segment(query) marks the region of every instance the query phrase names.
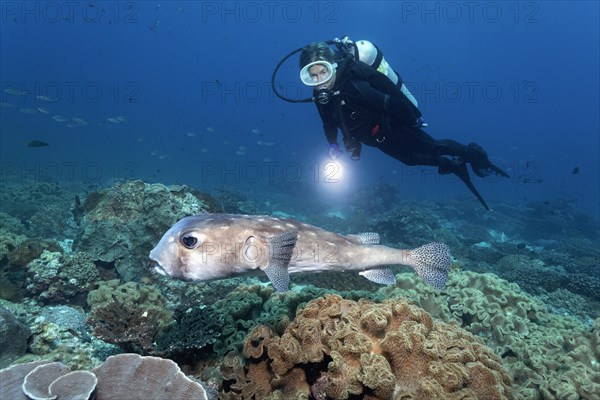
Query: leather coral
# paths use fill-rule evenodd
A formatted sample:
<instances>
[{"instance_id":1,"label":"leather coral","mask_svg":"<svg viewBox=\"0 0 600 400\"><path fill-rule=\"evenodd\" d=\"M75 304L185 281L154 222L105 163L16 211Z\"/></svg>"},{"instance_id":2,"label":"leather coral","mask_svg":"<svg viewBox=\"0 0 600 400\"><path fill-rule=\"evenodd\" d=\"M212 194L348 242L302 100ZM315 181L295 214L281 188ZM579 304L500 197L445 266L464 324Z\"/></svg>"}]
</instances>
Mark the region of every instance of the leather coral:
<instances>
[{"instance_id":1,"label":"leather coral","mask_svg":"<svg viewBox=\"0 0 600 400\"><path fill-rule=\"evenodd\" d=\"M245 351L247 371L254 370L260 363L264 382L270 380L273 395L279 392L287 398L315 398L345 399L358 396L367 399L389 399L393 398L432 399L478 398L483 399L511 399L510 376L502 366L499 358L478 339L455 324L448 324L434 320L426 311L402 299L388 300L382 303L346 300L336 295L329 295L309 302L279 337L261 325L248 335Z\"/></svg>"}]
</instances>

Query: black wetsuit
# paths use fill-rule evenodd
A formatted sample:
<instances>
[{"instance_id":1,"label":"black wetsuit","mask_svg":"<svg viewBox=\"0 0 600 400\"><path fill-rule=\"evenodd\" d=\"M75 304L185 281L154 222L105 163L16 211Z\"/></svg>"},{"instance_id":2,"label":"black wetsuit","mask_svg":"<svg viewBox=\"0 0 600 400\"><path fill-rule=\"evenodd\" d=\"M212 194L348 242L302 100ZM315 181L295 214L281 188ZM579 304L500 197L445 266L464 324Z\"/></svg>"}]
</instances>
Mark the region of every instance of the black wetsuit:
<instances>
[{"instance_id":1,"label":"black wetsuit","mask_svg":"<svg viewBox=\"0 0 600 400\"><path fill-rule=\"evenodd\" d=\"M336 93L327 104L316 103L322 120L326 137L330 144L337 144L338 128L342 130L344 142L347 150L360 149L358 142L375 147L407 165L425 165L438 167L438 173L445 174L452 173L458 176L489 211L488 206L473 185L468 174L465 163L470 163L475 174L482 177L495 173L501 176L510 177L507 173L491 163L483 149L475 143L464 145L453 140L435 140L421 128L418 122L421 113L401 91L402 80L396 85L384 75L362 62L347 60L338 63L337 76L332 91Z\"/></svg>"},{"instance_id":2,"label":"black wetsuit","mask_svg":"<svg viewBox=\"0 0 600 400\"><path fill-rule=\"evenodd\" d=\"M450 161L446 156L467 157L468 147L452 140L436 140L419 127L417 121L422 114L401 91L402 80L396 86L384 75L365 64L358 62L347 62L338 68L338 75L332 91L339 91L341 95L335 96L327 105L317 103L327 140L331 144L337 143L338 128L342 130L345 141L356 140L370 146L377 147L385 153L408 165L425 165L436 166L445 169ZM345 121L340 120L339 106Z\"/></svg>"}]
</instances>

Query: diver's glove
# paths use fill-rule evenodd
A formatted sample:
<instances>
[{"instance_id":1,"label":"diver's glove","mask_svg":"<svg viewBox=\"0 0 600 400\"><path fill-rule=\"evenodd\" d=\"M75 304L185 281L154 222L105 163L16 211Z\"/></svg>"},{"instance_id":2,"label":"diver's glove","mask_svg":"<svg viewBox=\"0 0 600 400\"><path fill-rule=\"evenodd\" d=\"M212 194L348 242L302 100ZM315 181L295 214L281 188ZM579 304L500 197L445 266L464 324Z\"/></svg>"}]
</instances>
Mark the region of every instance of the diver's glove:
<instances>
[{"instance_id":1,"label":"diver's glove","mask_svg":"<svg viewBox=\"0 0 600 400\"><path fill-rule=\"evenodd\" d=\"M338 144L336 143L329 145L329 149L328 154L330 159L335 160L340 157L343 153L340 149Z\"/></svg>"}]
</instances>

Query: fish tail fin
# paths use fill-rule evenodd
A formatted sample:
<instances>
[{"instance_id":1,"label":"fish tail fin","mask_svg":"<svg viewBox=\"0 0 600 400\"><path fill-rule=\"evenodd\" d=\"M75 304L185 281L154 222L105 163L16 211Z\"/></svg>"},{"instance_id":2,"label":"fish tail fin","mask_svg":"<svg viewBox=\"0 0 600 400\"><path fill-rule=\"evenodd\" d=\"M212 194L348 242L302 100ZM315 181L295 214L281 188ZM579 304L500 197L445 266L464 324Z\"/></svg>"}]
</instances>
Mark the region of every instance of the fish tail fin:
<instances>
[{"instance_id":1,"label":"fish tail fin","mask_svg":"<svg viewBox=\"0 0 600 400\"><path fill-rule=\"evenodd\" d=\"M413 268L419 277L436 289L443 289L446 283L448 276L448 270L452 260L449 248L446 244L434 242L422 246L408 251L408 260L407 264Z\"/></svg>"}]
</instances>

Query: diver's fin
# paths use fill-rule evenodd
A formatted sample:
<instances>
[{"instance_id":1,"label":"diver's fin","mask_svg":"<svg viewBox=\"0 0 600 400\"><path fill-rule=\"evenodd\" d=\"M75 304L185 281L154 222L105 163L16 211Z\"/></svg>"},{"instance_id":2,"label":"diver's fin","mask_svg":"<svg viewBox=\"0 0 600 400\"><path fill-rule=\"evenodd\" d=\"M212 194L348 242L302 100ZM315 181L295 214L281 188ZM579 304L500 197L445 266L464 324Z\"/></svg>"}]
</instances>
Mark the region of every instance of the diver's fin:
<instances>
[{"instance_id":1,"label":"diver's fin","mask_svg":"<svg viewBox=\"0 0 600 400\"><path fill-rule=\"evenodd\" d=\"M461 162L457 163L453 161L454 165L451 172L458 176L465 184L469 189L477 198L487 211L490 211L490 209L483 198L474 186L469 176L467 168L465 163L460 160Z\"/></svg>"},{"instance_id":2,"label":"diver's fin","mask_svg":"<svg viewBox=\"0 0 600 400\"><path fill-rule=\"evenodd\" d=\"M470 143L467 147L467 161L470 162L472 168L474 173L480 177L488 177L492 172L502 177L510 178L509 174L503 170L492 163L489 159L487 154L482 147L475 143Z\"/></svg>"},{"instance_id":3,"label":"diver's fin","mask_svg":"<svg viewBox=\"0 0 600 400\"><path fill-rule=\"evenodd\" d=\"M445 243L430 243L409 251L409 255L405 264L411 266L420 277L431 286L437 289L443 289L448 277L448 270L452 260L449 248Z\"/></svg>"},{"instance_id":4,"label":"diver's fin","mask_svg":"<svg viewBox=\"0 0 600 400\"><path fill-rule=\"evenodd\" d=\"M378 245L380 242L380 237L378 233L370 232L355 234L346 235L347 238L353 242L361 244L370 245Z\"/></svg>"},{"instance_id":5,"label":"diver's fin","mask_svg":"<svg viewBox=\"0 0 600 400\"><path fill-rule=\"evenodd\" d=\"M490 211L490 209L483 198L474 186L467 174L467 178L466 180L461 177L460 178L477 198L487 211Z\"/></svg>"},{"instance_id":6,"label":"diver's fin","mask_svg":"<svg viewBox=\"0 0 600 400\"><path fill-rule=\"evenodd\" d=\"M388 268L383 268L381 269L372 269L364 271L359 272L359 274L369 280L369 281L384 285L395 285L396 281L395 276L392 270Z\"/></svg>"},{"instance_id":7,"label":"diver's fin","mask_svg":"<svg viewBox=\"0 0 600 400\"><path fill-rule=\"evenodd\" d=\"M290 280L287 268L292 256L298 233L296 230L271 237L267 240L269 245L270 252L269 263L265 270L267 276L277 291L285 291L289 290L289 282Z\"/></svg>"}]
</instances>

